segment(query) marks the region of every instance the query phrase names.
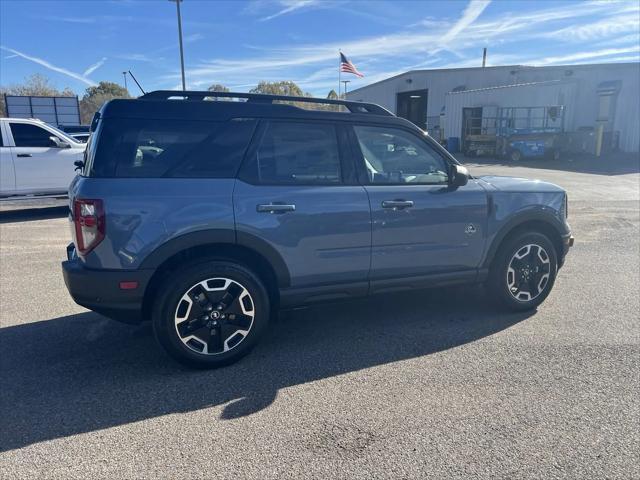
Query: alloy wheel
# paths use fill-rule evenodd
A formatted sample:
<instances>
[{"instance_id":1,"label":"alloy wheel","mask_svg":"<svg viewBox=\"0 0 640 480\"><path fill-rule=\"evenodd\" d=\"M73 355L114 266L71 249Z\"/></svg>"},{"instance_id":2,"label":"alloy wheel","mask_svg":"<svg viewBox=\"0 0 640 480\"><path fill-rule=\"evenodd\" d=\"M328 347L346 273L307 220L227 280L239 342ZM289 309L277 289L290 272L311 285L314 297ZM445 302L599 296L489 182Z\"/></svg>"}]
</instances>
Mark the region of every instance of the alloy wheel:
<instances>
[{"instance_id":1,"label":"alloy wheel","mask_svg":"<svg viewBox=\"0 0 640 480\"><path fill-rule=\"evenodd\" d=\"M215 355L225 353L236 347L247 337L254 323L255 311L255 305L252 297L246 287L234 280L222 276L201 281L189 288L179 301L175 313L175 329L182 343L194 352L206 355Z\"/></svg>"},{"instance_id":2,"label":"alloy wheel","mask_svg":"<svg viewBox=\"0 0 640 480\"><path fill-rule=\"evenodd\" d=\"M548 284L550 278L551 268L550 258L546 250L538 244L527 244L518 249L511 258L507 269L506 280L509 292L517 301L527 302L531 301L538 297L545 289Z\"/></svg>"}]
</instances>

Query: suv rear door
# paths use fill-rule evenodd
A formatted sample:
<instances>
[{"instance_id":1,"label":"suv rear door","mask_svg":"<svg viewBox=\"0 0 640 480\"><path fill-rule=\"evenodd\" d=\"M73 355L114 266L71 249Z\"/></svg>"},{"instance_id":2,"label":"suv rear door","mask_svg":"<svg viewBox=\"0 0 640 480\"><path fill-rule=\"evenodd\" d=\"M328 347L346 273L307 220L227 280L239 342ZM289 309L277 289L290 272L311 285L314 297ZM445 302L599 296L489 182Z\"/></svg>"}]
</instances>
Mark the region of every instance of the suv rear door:
<instances>
[{"instance_id":1,"label":"suv rear door","mask_svg":"<svg viewBox=\"0 0 640 480\"><path fill-rule=\"evenodd\" d=\"M287 293L295 295L296 303L315 296L330 297L364 294L368 291L367 280L370 264L371 226L370 208L366 191L357 181L345 127L329 122L302 120L264 120L261 124L248 151L234 191L234 204L238 243L265 242L278 253L288 268L291 288L283 291L283 302L287 303Z\"/></svg>"},{"instance_id":2,"label":"suv rear door","mask_svg":"<svg viewBox=\"0 0 640 480\"><path fill-rule=\"evenodd\" d=\"M425 138L410 129L397 126L353 125L352 134L360 177L368 193L372 214L372 241L371 292L407 282L416 283L445 280L449 276L475 276L485 244L484 233L487 215L487 200L485 190L472 179L463 187L451 187L448 182L450 168L449 161Z\"/></svg>"}]
</instances>

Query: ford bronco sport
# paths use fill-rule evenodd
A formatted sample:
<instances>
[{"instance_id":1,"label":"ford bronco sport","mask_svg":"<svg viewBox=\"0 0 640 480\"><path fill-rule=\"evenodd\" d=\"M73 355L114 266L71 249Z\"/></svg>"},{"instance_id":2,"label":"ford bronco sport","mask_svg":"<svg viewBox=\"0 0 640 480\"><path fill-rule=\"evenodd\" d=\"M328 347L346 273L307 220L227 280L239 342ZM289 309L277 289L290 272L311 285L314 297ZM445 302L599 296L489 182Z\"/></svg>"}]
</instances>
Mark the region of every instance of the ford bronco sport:
<instances>
[{"instance_id":1,"label":"ford bronco sport","mask_svg":"<svg viewBox=\"0 0 640 480\"><path fill-rule=\"evenodd\" d=\"M82 170L69 191L73 240L62 266L67 289L78 304L117 320L135 322L150 318L158 342L177 360L193 366L213 367L231 363L249 352L264 331L273 312L279 308L400 290L466 283L485 283L499 303L511 310L533 309L547 297L573 239L567 221L567 195L561 188L545 182L495 176L471 177L463 166L420 129L377 105L346 101L216 92L216 101L210 101L211 92L156 91L135 99L109 101L95 116ZM314 103L329 104L322 112L300 107Z\"/></svg>"}]
</instances>

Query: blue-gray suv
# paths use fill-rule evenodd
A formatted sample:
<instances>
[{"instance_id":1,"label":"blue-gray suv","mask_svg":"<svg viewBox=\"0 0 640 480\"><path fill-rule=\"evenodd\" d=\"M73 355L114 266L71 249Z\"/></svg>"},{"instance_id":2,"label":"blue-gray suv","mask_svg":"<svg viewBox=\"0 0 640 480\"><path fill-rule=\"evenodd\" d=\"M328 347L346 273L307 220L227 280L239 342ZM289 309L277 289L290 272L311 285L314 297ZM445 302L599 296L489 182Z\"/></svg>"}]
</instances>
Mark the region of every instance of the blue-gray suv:
<instances>
[{"instance_id":1,"label":"blue-gray suv","mask_svg":"<svg viewBox=\"0 0 640 480\"><path fill-rule=\"evenodd\" d=\"M69 193L73 239L62 266L67 289L78 304L117 320L134 323L150 318L159 343L177 360L193 366L213 367L231 363L252 350L276 309L393 291L468 283L484 283L498 302L510 310L534 309L547 297L573 239L567 220L567 195L562 188L540 181L495 176L473 177L451 155L416 126L377 105L346 101L230 93L194 92L157 91L133 100L110 100L93 119L89 144Z\"/></svg>"}]
</instances>

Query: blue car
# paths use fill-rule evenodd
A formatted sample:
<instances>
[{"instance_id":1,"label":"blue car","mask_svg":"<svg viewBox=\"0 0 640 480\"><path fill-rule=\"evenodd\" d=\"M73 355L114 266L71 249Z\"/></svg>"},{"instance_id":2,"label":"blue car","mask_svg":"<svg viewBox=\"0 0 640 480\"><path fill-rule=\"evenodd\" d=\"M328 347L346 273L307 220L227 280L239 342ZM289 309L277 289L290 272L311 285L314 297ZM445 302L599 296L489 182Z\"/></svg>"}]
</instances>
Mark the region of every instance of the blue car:
<instances>
[{"instance_id":1,"label":"blue car","mask_svg":"<svg viewBox=\"0 0 640 480\"><path fill-rule=\"evenodd\" d=\"M280 308L446 285L484 283L498 303L509 310L533 310L548 296L573 240L567 220L567 194L562 188L542 181L492 176L473 178L461 164L416 126L376 105L357 102L219 92L215 98L233 97L236 101L210 101L210 92L156 91L136 99L110 100L95 116L85 158L69 192L73 238L62 266L66 286L76 303L114 319L131 323L150 320L159 343L178 361L197 367L215 367L231 363L248 353L268 327L269 318ZM322 110L305 108L324 104Z\"/></svg>"}]
</instances>

